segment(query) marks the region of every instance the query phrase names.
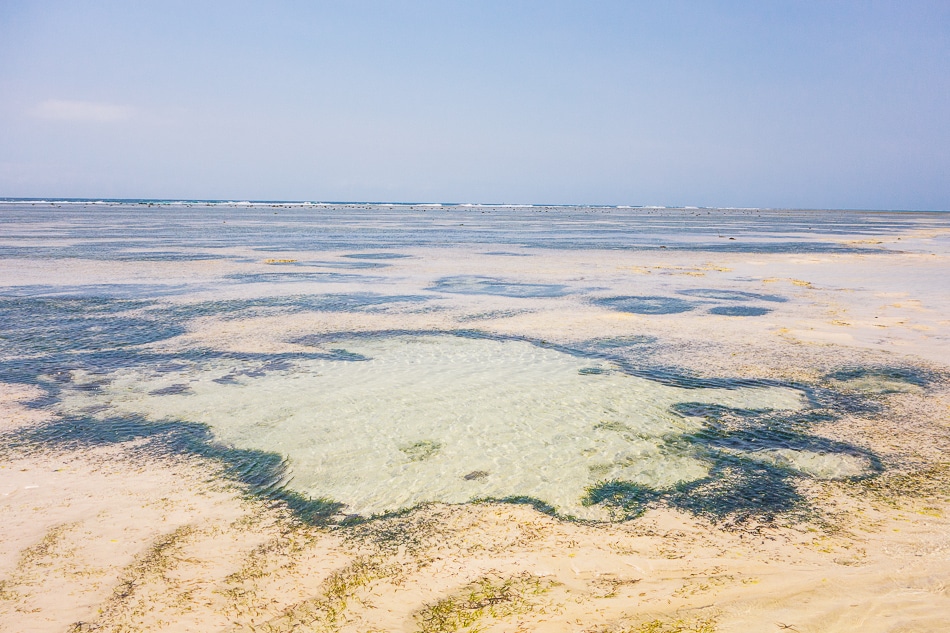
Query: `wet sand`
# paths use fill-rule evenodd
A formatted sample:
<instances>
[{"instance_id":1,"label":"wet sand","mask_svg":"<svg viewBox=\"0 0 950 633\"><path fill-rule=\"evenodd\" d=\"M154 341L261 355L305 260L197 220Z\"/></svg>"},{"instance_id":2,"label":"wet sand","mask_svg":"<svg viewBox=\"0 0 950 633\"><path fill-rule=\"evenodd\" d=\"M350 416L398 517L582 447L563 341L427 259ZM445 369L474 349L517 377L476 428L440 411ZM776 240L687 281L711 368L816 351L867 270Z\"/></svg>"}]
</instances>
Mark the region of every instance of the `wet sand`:
<instances>
[{"instance_id":1,"label":"wet sand","mask_svg":"<svg viewBox=\"0 0 950 633\"><path fill-rule=\"evenodd\" d=\"M364 522L306 522L287 502L253 493L213 457L154 450L146 437L92 444L32 443L4 447L0 477L0 631L564 631L669 633L691 631L944 631L950 629L950 367L950 252L947 229L827 237L840 244L874 241L862 252L801 253L518 249L512 245L399 248L406 258L383 260L345 258L353 249L320 252L321 262L376 261L387 267L349 271L305 264L313 252L230 250L237 259L186 261L71 261L69 284L191 284L189 294L164 298L170 304L260 296L365 293L431 297L362 311L261 309L253 314L210 313L187 321L185 332L145 345L152 351L174 353L197 349L277 354L310 351L300 337L341 332L469 330L571 347L594 339L636 337L651 342L639 358L648 367L677 367L699 377L775 381L831 390L873 405L846 410L832 423L818 424L812 433L871 451L884 465L881 475L854 479L793 478L792 483L808 512L774 516L712 516L657 502L633 520L600 523L562 520L527 505L504 503L432 504ZM37 385L0 384L0 428L8 439L56 422L54 409L30 406L45 394ZM0 282L8 287L62 283L62 260L23 258L4 268ZM221 285L228 275L258 275L291 269L303 272L345 272L364 276ZM891 368L932 377L923 384L842 370L856 367ZM659 297L629 313L597 302L610 297ZM712 308L749 305L769 310L755 317L714 313ZM662 313L671 299L692 304L689 310Z\"/></svg>"}]
</instances>

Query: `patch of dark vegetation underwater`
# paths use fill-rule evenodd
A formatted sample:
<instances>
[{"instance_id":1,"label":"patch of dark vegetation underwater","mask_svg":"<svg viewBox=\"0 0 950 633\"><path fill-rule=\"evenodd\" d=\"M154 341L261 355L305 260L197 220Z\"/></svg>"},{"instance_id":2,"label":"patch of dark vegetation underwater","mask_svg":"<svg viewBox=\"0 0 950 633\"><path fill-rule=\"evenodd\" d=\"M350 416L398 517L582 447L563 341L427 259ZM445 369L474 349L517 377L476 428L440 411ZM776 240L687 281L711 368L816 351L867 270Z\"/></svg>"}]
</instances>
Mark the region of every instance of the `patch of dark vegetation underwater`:
<instances>
[{"instance_id":1,"label":"patch of dark vegetation underwater","mask_svg":"<svg viewBox=\"0 0 950 633\"><path fill-rule=\"evenodd\" d=\"M5 323L0 337L0 354L19 354L30 355L82 351L94 351L143 345L178 336L186 331L181 324L173 321L128 314L129 312L151 306L152 302L124 299L85 297L56 298L46 297L1 297L0 302L0 322Z\"/></svg>"},{"instance_id":2,"label":"patch of dark vegetation underwater","mask_svg":"<svg viewBox=\"0 0 950 633\"><path fill-rule=\"evenodd\" d=\"M499 503L530 506L535 510L541 513L565 519L573 520L573 517L567 517L557 512L556 508L540 499L534 497L523 495L508 496L496 498L494 497L484 497L473 500L473 503Z\"/></svg>"},{"instance_id":3,"label":"patch of dark vegetation underwater","mask_svg":"<svg viewBox=\"0 0 950 633\"><path fill-rule=\"evenodd\" d=\"M469 275L443 277L427 288L427 290L446 293L469 295L492 295L519 298L548 298L559 297L569 294L566 286L558 284L536 284L519 282L494 278Z\"/></svg>"},{"instance_id":4,"label":"patch of dark vegetation underwater","mask_svg":"<svg viewBox=\"0 0 950 633\"><path fill-rule=\"evenodd\" d=\"M62 389L94 390L119 369L142 369L158 373L179 373L214 360L238 361L246 366L241 369L236 369L216 381L237 384L240 377L257 378L272 372L293 371L294 361L319 360L344 361L366 361L366 357L340 349L308 352L258 353L226 352L217 350L197 349L171 353L159 353L141 349L130 348L86 353L64 353L22 358L0 358L0 382L36 385L42 388L46 395L30 403L32 407L40 408L56 404ZM75 371L83 372L86 379L78 385L73 382ZM184 392L187 388L175 386L166 396L177 390Z\"/></svg>"},{"instance_id":5,"label":"patch of dark vegetation underwater","mask_svg":"<svg viewBox=\"0 0 950 633\"><path fill-rule=\"evenodd\" d=\"M753 523L770 526L777 525L781 522L797 522L807 520L814 512L814 508L809 508L794 484L795 475L784 469L738 457L719 456L708 476L696 481L678 485L666 496L666 501L673 507L710 520L725 527Z\"/></svg>"},{"instance_id":6,"label":"patch of dark vegetation underwater","mask_svg":"<svg viewBox=\"0 0 950 633\"><path fill-rule=\"evenodd\" d=\"M683 291L679 293L699 297L700 301L688 301L677 297L659 296L618 296L595 298L591 303L621 312L649 315L666 315L687 312L709 303L703 299L725 300L737 302L758 299L775 302L785 301L785 299L776 295L761 295L749 293L700 289L700 291ZM769 308L757 306L739 305L715 305L707 310L709 314L725 316L761 316L773 311Z\"/></svg>"},{"instance_id":7,"label":"patch of dark vegetation underwater","mask_svg":"<svg viewBox=\"0 0 950 633\"><path fill-rule=\"evenodd\" d=\"M629 481L617 480L610 480L598 483L588 487L582 504L586 506L601 505L607 509L612 519L617 520L629 520L640 516L646 509L664 496L661 491Z\"/></svg>"},{"instance_id":8,"label":"patch of dark vegetation underwater","mask_svg":"<svg viewBox=\"0 0 950 633\"><path fill-rule=\"evenodd\" d=\"M215 300L190 304L161 306L155 309L156 315L183 320L211 316L223 318L241 318L268 310L289 313L314 312L352 312L367 311L393 304L407 303L412 304L430 301L431 297L422 295L383 295L372 293L348 293L344 294L317 294L272 296L249 299Z\"/></svg>"},{"instance_id":9,"label":"patch of dark vegetation underwater","mask_svg":"<svg viewBox=\"0 0 950 633\"><path fill-rule=\"evenodd\" d=\"M824 381L835 381L838 387L847 387L847 382L862 380L875 380L885 384L892 383L895 387L901 383L917 387L924 388L950 383L950 373L933 368L910 365L876 365L874 366L848 366L829 373L824 376ZM876 393L891 393L900 391L899 387L888 391L886 388Z\"/></svg>"},{"instance_id":10,"label":"patch of dark vegetation underwater","mask_svg":"<svg viewBox=\"0 0 950 633\"><path fill-rule=\"evenodd\" d=\"M151 422L131 417L117 417L102 419L83 417L64 417L56 421L34 428L0 436L3 453L8 456L18 453L53 449L72 450L127 443L139 440L146 442L128 448L133 452L142 451L151 456L181 455L197 457L220 464L222 477L243 485L249 494L286 505L300 520L316 525L328 525L342 511L343 504L323 498L311 499L286 488L288 466L286 460L278 454L264 451L240 449L223 445L215 441L208 427L202 424L180 421Z\"/></svg>"},{"instance_id":11,"label":"patch of dark vegetation underwater","mask_svg":"<svg viewBox=\"0 0 950 633\"><path fill-rule=\"evenodd\" d=\"M697 307L696 303L673 297L657 296L613 296L593 299L594 304L621 312L652 315L664 315L682 313L692 310Z\"/></svg>"},{"instance_id":12,"label":"patch of dark vegetation underwater","mask_svg":"<svg viewBox=\"0 0 950 633\"><path fill-rule=\"evenodd\" d=\"M741 291L720 289L704 288L680 290L678 294L699 298L726 301L750 301L757 300L773 302L787 302L788 299L780 295L756 293Z\"/></svg>"},{"instance_id":13,"label":"patch of dark vegetation underwater","mask_svg":"<svg viewBox=\"0 0 950 633\"><path fill-rule=\"evenodd\" d=\"M393 304L426 302L429 296L357 294L300 295L237 300L209 301L192 304L168 304L151 300L88 296L50 297L0 297L0 320L4 325L0 335L0 379L24 382L25 377L67 368L81 368L100 373L133 363L138 348L184 334L189 320L209 316L240 318L267 309L285 312L327 311L332 312L360 311ZM178 355L186 359L188 352Z\"/></svg>"},{"instance_id":14,"label":"patch of dark vegetation underwater","mask_svg":"<svg viewBox=\"0 0 950 633\"><path fill-rule=\"evenodd\" d=\"M815 385L809 386L809 394L814 405L839 412L860 415L881 415L886 409L886 400L891 394L912 393L923 395L930 390L950 385L950 372L933 366L907 364L903 365L882 365L846 366L823 375Z\"/></svg>"},{"instance_id":15,"label":"patch of dark vegetation underwater","mask_svg":"<svg viewBox=\"0 0 950 633\"><path fill-rule=\"evenodd\" d=\"M707 313L716 315L725 316L747 317L762 316L771 312L771 309L755 306L733 305L727 306L716 306L709 309Z\"/></svg>"},{"instance_id":16,"label":"patch of dark vegetation underwater","mask_svg":"<svg viewBox=\"0 0 950 633\"><path fill-rule=\"evenodd\" d=\"M871 450L809 433L810 426L837 421L838 416L825 409L811 409L799 412L759 411L696 403L681 403L673 406L673 412L683 416L704 418L704 428L694 433L669 438L668 443L676 452L693 454L711 465L707 476L694 481L681 483L667 490L655 489L632 482L618 480L604 481L589 487L583 503L587 505L603 504L614 520L628 520L637 517L650 507L661 504L703 517L717 524L735 526L752 522L761 525L801 521L814 515L815 509L809 508L796 486L796 481L810 476L794 469L756 459L758 452L780 449L859 457L870 466L866 475L845 478L853 481L871 479L885 471L882 461Z\"/></svg>"},{"instance_id":17,"label":"patch of dark vegetation underwater","mask_svg":"<svg viewBox=\"0 0 950 633\"><path fill-rule=\"evenodd\" d=\"M574 517L559 513L555 507L537 498L523 495L514 495L503 497L481 497L473 499L466 503L483 504L508 504L529 506L540 513L568 521L577 521ZM413 515L419 509L431 506L444 505L431 502L423 502L413 506L366 516L355 514L348 514L340 520L340 525L348 527L353 526L359 526L377 522L385 522ZM457 504L444 504L448 505L459 505Z\"/></svg>"},{"instance_id":18,"label":"patch of dark vegetation underwater","mask_svg":"<svg viewBox=\"0 0 950 633\"><path fill-rule=\"evenodd\" d=\"M602 505L614 521L625 521L637 518L651 507L663 505L705 518L713 523L728 527L753 522L760 525L776 525L780 522L796 522L805 520L815 512L806 506L805 501L794 485L794 479L801 476L790 474L787 470L763 463L736 457L719 456L707 476L698 480L679 484L669 490L658 490L629 481L617 480L603 481L588 487L583 505Z\"/></svg>"},{"instance_id":19,"label":"patch of dark vegetation underwater","mask_svg":"<svg viewBox=\"0 0 950 633\"><path fill-rule=\"evenodd\" d=\"M589 340L582 343L583 346L595 350L612 350L628 348L639 348L657 343L658 337L647 335L631 335L627 336L603 337Z\"/></svg>"}]
</instances>

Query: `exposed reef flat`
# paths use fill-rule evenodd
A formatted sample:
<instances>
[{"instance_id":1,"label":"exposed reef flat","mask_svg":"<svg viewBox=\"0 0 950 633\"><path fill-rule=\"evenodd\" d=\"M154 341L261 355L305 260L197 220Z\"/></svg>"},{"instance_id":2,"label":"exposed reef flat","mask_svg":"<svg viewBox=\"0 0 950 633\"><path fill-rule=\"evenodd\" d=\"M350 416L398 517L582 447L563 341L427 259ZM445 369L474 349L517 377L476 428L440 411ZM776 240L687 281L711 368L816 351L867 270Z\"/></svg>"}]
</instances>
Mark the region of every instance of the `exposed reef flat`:
<instances>
[{"instance_id":1,"label":"exposed reef flat","mask_svg":"<svg viewBox=\"0 0 950 633\"><path fill-rule=\"evenodd\" d=\"M168 208L149 215L134 207L1 209L0 322L0 631L498 631L683 632L744 631L944 631L950 628L950 282L950 219L946 215L692 210L389 208L353 205L334 207ZM233 217L244 224L215 236L201 228Z\"/></svg>"}]
</instances>

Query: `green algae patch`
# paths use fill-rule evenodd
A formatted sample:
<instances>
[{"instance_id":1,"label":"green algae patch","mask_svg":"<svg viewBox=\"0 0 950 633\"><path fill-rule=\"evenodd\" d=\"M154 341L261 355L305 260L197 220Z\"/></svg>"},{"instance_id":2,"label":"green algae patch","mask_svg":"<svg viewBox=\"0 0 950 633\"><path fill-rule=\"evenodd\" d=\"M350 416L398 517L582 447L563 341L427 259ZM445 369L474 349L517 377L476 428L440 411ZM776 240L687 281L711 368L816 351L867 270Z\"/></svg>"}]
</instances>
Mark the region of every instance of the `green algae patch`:
<instances>
[{"instance_id":1,"label":"green algae patch","mask_svg":"<svg viewBox=\"0 0 950 633\"><path fill-rule=\"evenodd\" d=\"M528 613L534 609L538 597L546 591L549 584L534 576L527 573L512 577L483 576L458 592L425 607L414 615L418 633L449 633L480 630L492 620L501 620L514 615Z\"/></svg>"}]
</instances>

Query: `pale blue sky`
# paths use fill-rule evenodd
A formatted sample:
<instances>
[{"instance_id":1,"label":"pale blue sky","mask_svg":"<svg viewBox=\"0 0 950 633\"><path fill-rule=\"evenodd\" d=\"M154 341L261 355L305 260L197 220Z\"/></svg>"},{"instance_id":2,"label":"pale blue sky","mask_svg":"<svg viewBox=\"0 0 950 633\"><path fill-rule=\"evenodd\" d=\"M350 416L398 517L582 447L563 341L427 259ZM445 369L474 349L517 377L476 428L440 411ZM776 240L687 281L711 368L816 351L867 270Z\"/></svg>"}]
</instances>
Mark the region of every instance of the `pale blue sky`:
<instances>
[{"instance_id":1,"label":"pale blue sky","mask_svg":"<svg viewBox=\"0 0 950 633\"><path fill-rule=\"evenodd\" d=\"M950 2L447 2L56 2L1 0L0 5L0 196L128 197L629 204L950 210Z\"/></svg>"}]
</instances>

